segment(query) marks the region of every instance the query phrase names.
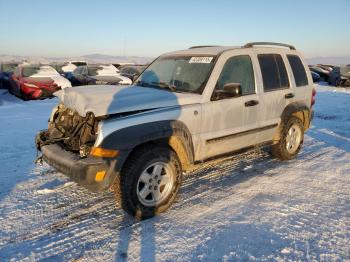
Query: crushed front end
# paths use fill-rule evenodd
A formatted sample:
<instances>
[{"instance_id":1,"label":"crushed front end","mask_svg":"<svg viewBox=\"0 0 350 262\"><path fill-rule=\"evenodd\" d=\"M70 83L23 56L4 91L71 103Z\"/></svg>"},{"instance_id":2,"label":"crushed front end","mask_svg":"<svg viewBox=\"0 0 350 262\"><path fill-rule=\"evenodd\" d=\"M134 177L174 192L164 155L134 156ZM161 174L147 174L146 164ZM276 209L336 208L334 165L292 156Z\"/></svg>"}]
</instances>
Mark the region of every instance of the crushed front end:
<instances>
[{"instance_id":1,"label":"crushed front end","mask_svg":"<svg viewBox=\"0 0 350 262\"><path fill-rule=\"evenodd\" d=\"M117 157L100 157L92 156L90 152L95 142L97 136L98 124L101 118L95 118L94 113L87 113L84 118L74 111L60 104L53 112L50 118L48 129L40 131L36 136L36 148L42 152L42 159L47 163L59 171L66 175L79 184L84 186L93 191L100 191L109 188L115 176L115 170L117 161Z\"/></svg>"}]
</instances>

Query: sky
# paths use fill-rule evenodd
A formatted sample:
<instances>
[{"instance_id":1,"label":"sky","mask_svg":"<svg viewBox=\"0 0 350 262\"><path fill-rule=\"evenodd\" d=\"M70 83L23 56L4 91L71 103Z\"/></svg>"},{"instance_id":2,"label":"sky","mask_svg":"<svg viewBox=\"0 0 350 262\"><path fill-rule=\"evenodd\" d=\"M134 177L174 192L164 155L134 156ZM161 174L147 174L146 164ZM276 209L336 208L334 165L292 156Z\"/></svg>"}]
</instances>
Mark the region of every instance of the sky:
<instances>
[{"instance_id":1,"label":"sky","mask_svg":"<svg viewBox=\"0 0 350 262\"><path fill-rule=\"evenodd\" d=\"M58 57L76 56L99 53L100 54L155 57L165 52L188 48L194 45L241 45L253 41L266 41L283 42L295 45L307 57L350 56L350 31L349 26L350 0L238 0L135 0L10 0L0 0L0 54L14 55Z\"/></svg>"}]
</instances>

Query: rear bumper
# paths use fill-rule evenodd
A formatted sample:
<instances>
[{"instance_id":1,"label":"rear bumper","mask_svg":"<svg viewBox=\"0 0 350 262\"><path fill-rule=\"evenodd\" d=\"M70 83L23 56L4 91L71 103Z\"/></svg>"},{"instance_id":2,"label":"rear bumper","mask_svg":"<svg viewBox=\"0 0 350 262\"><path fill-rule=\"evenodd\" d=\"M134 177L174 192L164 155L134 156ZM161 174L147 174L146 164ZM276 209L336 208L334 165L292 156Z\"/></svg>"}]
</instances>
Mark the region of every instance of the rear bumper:
<instances>
[{"instance_id":1,"label":"rear bumper","mask_svg":"<svg viewBox=\"0 0 350 262\"><path fill-rule=\"evenodd\" d=\"M24 96L28 99L36 99L45 98L49 98L53 97L53 93L61 89L59 88L48 88L50 89L42 88L32 88L22 85L21 87L21 91Z\"/></svg>"},{"instance_id":2,"label":"rear bumper","mask_svg":"<svg viewBox=\"0 0 350 262\"><path fill-rule=\"evenodd\" d=\"M115 178L119 173L120 167L123 162L123 156L112 159L106 159L90 156L82 158L77 154L66 150L58 144L41 145L40 132L36 137L36 143L37 147L42 153L42 157L44 161L57 170L70 178L70 179L78 184L83 186L92 191L102 191L108 189L112 184ZM96 174L99 172L105 172L105 175L103 179L99 181L96 180Z\"/></svg>"}]
</instances>

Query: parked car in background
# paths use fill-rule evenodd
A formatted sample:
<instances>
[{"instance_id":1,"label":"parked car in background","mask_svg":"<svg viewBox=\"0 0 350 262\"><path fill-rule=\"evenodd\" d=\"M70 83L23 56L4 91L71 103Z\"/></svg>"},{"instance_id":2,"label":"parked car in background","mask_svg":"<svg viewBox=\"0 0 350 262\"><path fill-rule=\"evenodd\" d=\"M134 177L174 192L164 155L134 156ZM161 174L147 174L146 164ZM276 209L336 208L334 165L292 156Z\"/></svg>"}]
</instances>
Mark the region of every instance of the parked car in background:
<instances>
[{"instance_id":1,"label":"parked car in background","mask_svg":"<svg viewBox=\"0 0 350 262\"><path fill-rule=\"evenodd\" d=\"M68 64L65 65L61 68L64 73L71 72L72 72L79 66L87 65L88 64L84 61L69 61Z\"/></svg>"},{"instance_id":2,"label":"parked car in background","mask_svg":"<svg viewBox=\"0 0 350 262\"><path fill-rule=\"evenodd\" d=\"M116 68L112 65L86 65L84 66L78 66L74 71L70 73L66 73L66 77L70 80L73 86L88 85L115 85L119 84L126 85L133 83L130 79L119 74Z\"/></svg>"},{"instance_id":3,"label":"parked car in background","mask_svg":"<svg viewBox=\"0 0 350 262\"><path fill-rule=\"evenodd\" d=\"M341 82L340 66L332 66L330 72L329 70L328 84L334 86L340 86Z\"/></svg>"},{"instance_id":4,"label":"parked car in background","mask_svg":"<svg viewBox=\"0 0 350 262\"><path fill-rule=\"evenodd\" d=\"M311 71L312 78L314 83L315 83L320 81L320 75L317 73L313 71Z\"/></svg>"},{"instance_id":5,"label":"parked car in background","mask_svg":"<svg viewBox=\"0 0 350 262\"><path fill-rule=\"evenodd\" d=\"M341 85L341 82L342 78L340 73L340 69L338 66L330 65L316 64L318 65L313 65L309 66L311 72L317 73L320 77L319 81L323 81L328 83L328 84L333 86L337 86Z\"/></svg>"},{"instance_id":6,"label":"parked car in background","mask_svg":"<svg viewBox=\"0 0 350 262\"><path fill-rule=\"evenodd\" d=\"M350 87L350 65L348 65L340 67L341 81L341 86L348 87Z\"/></svg>"},{"instance_id":7,"label":"parked car in background","mask_svg":"<svg viewBox=\"0 0 350 262\"><path fill-rule=\"evenodd\" d=\"M18 65L18 63L4 63L0 64L0 89L8 89L10 84L10 82L9 81L15 69Z\"/></svg>"},{"instance_id":8,"label":"parked car in background","mask_svg":"<svg viewBox=\"0 0 350 262\"><path fill-rule=\"evenodd\" d=\"M127 66L121 66L119 69L121 75L129 78L132 80L136 79L145 69L148 66L146 65L131 65Z\"/></svg>"},{"instance_id":9,"label":"parked car in background","mask_svg":"<svg viewBox=\"0 0 350 262\"><path fill-rule=\"evenodd\" d=\"M350 78L350 65L346 65L348 66L344 66L340 67L340 71L341 75L345 77Z\"/></svg>"},{"instance_id":10,"label":"parked car in background","mask_svg":"<svg viewBox=\"0 0 350 262\"><path fill-rule=\"evenodd\" d=\"M53 67L45 65L30 65L26 64L17 66L13 74L10 79L10 83L9 92L25 100L36 99L40 99L50 97L52 97L54 92L64 88L71 87L71 83L65 78L58 73Z\"/></svg>"},{"instance_id":11,"label":"parked car in background","mask_svg":"<svg viewBox=\"0 0 350 262\"><path fill-rule=\"evenodd\" d=\"M314 65L310 65L309 68L311 72L313 72L317 73L320 77L319 81L323 81L328 82L329 75L329 71L326 70L318 66Z\"/></svg>"}]
</instances>

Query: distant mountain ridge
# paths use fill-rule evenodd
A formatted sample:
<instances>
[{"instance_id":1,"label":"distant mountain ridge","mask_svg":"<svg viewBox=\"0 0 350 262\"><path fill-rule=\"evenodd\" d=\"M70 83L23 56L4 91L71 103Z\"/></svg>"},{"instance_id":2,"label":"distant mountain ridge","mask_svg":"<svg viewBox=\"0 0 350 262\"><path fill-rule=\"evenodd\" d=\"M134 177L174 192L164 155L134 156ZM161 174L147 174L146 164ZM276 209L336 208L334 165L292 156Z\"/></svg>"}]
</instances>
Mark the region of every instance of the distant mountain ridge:
<instances>
[{"instance_id":1,"label":"distant mountain ridge","mask_svg":"<svg viewBox=\"0 0 350 262\"><path fill-rule=\"evenodd\" d=\"M117 56L101 54L95 53L97 54L89 54L81 56L65 57L52 57L30 56L1 55L0 56L0 62L21 62L26 61L30 63L62 63L70 61L85 61L89 63L126 63L145 64L151 62L154 58L150 57L128 56ZM350 56L345 56L343 57L318 57L306 58L307 64L327 64L342 65L346 65L350 64Z\"/></svg>"},{"instance_id":2,"label":"distant mountain ridge","mask_svg":"<svg viewBox=\"0 0 350 262\"><path fill-rule=\"evenodd\" d=\"M53 57L31 56L22 56L4 55L0 55L0 62L23 62L25 61L29 63L41 63L45 64L50 63L64 63L70 61L85 61L89 63L126 63L145 64L151 62L154 58L149 57L129 56L116 56L100 54L88 54L88 55L69 57Z\"/></svg>"},{"instance_id":3,"label":"distant mountain ridge","mask_svg":"<svg viewBox=\"0 0 350 262\"><path fill-rule=\"evenodd\" d=\"M305 59L308 64L321 64L340 65L346 65L350 64L350 56L346 56L342 57L319 57L307 58Z\"/></svg>"}]
</instances>

